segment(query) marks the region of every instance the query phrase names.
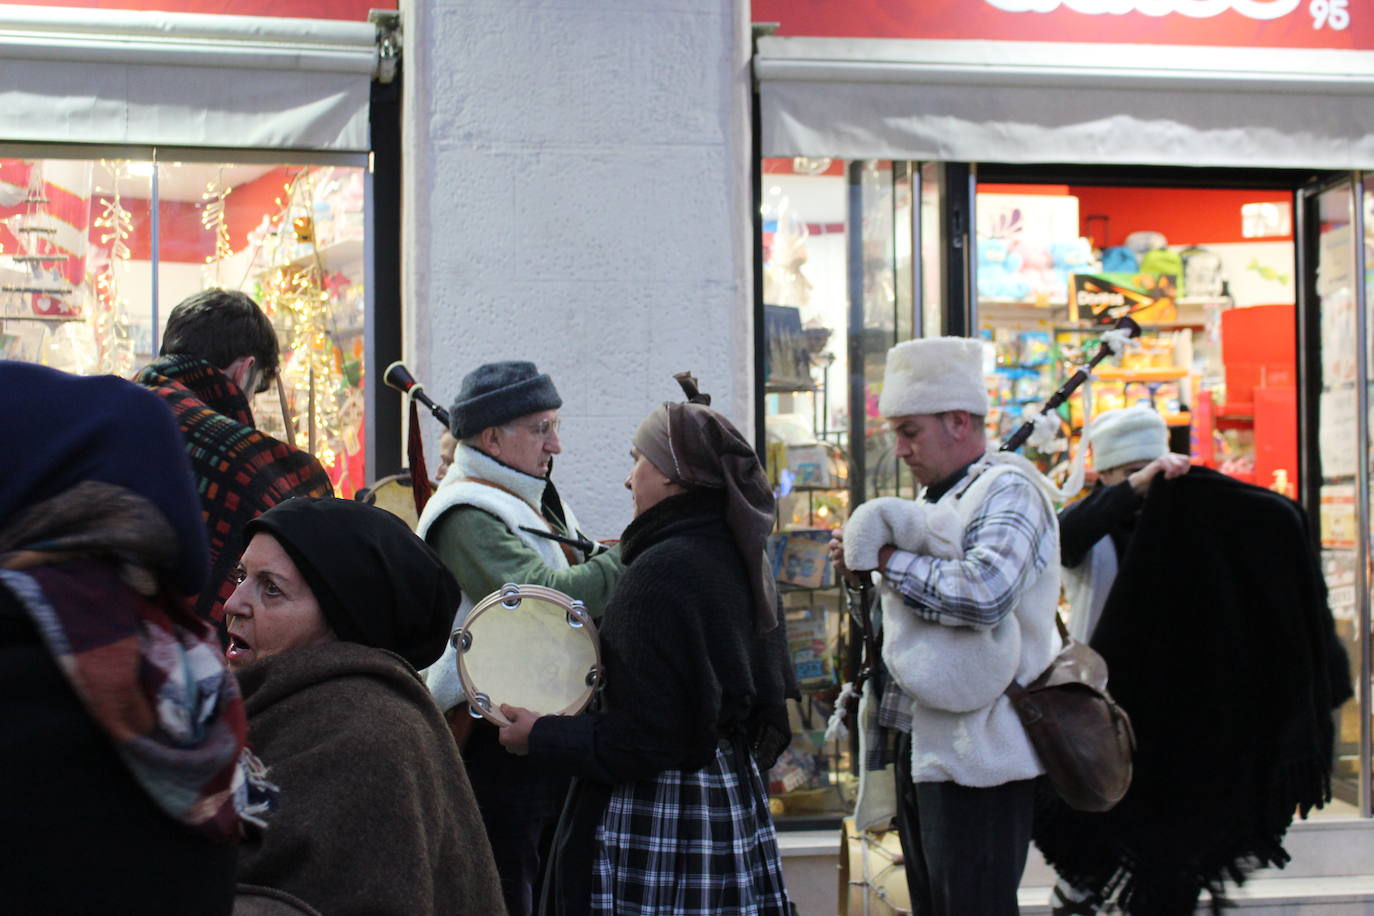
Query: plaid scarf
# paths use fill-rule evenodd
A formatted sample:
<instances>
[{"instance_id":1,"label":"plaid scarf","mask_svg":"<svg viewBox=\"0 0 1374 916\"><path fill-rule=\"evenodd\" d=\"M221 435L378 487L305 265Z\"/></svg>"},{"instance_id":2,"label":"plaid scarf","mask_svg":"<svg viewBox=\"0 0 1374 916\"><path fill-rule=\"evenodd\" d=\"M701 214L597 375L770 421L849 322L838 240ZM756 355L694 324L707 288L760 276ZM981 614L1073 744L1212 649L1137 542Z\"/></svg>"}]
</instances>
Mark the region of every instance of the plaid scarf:
<instances>
[{"instance_id":1,"label":"plaid scarf","mask_svg":"<svg viewBox=\"0 0 1374 916\"><path fill-rule=\"evenodd\" d=\"M176 537L164 516L149 501L117 485L88 481L19 512L0 533L0 585L9 589L27 612L43 642L93 719L99 724L138 783L166 814L199 832L217 839L236 838L243 820L262 827L262 816L274 807L275 790L265 781L263 767L245 747L246 718L239 692L209 627L196 614L190 601L161 586L177 556Z\"/></svg>"},{"instance_id":2,"label":"plaid scarf","mask_svg":"<svg viewBox=\"0 0 1374 916\"><path fill-rule=\"evenodd\" d=\"M243 549L243 529L246 523L278 503L295 496L333 496L333 489L325 470L313 456L295 446L273 438L255 429L248 399L222 371L201 358L185 355L163 356L139 372L134 381L152 390L170 406L185 440L195 476L210 542L211 574L209 585L200 597L197 610L222 627L223 605L234 589L229 576Z\"/></svg>"}]
</instances>

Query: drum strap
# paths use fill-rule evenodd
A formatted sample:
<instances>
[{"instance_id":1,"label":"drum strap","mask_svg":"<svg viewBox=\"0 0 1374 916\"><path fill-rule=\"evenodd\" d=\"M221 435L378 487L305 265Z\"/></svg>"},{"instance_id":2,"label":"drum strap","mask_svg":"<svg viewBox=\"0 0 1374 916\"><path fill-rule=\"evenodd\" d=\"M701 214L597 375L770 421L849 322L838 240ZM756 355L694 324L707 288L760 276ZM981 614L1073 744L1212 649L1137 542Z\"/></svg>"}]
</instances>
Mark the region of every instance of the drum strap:
<instances>
[{"instance_id":1,"label":"drum strap","mask_svg":"<svg viewBox=\"0 0 1374 916\"><path fill-rule=\"evenodd\" d=\"M496 489L519 500L532 509L539 518L545 522L549 529L547 535L529 528L530 533L549 537L558 543L570 566L575 566L585 560L578 550L565 541L562 537L558 535L553 525L538 508L534 506L518 494L508 488L487 479L474 477L464 477L457 480L481 484Z\"/></svg>"}]
</instances>

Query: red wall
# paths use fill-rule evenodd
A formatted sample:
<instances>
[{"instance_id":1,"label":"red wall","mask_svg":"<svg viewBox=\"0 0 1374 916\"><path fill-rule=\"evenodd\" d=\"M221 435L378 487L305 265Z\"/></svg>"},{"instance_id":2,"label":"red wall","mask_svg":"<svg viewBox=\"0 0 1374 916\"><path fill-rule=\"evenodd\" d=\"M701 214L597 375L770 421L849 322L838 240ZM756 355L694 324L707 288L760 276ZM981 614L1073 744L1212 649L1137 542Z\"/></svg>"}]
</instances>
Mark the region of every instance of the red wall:
<instances>
[{"instance_id":1,"label":"red wall","mask_svg":"<svg viewBox=\"0 0 1374 916\"><path fill-rule=\"evenodd\" d=\"M980 190L996 193L1067 193L1078 197L1080 205L1080 232L1102 247L1122 244L1127 235L1140 229L1161 232L1171 245L1194 245L1255 241L1242 235L1241 206L1248 203L1292 200L1280 193L1268 191L1217 189L1196 189L990 184L979 184ZM1269 240L1292 240L1290 235L1269 238ZM1106 238L1097 238L1105 230Z\"/></svg>"},{"instance_id":2,"label":"red wall","mask_svg":"<svg viewBox=\"0 0 1374 916\"><path fill-rule=\"evenodd\" d=\"M1070 190L1080 200L1080 224L1084 235L1101 232L1102 220L1089 220L1095 216L1106 216L1107 239L1093 239L1096 244L1106 246L1122 244L1129 233L1139 230L1160 231L1172 245L1208 244L1253 241L1242 236L1241 206L1248 203L1292 200L1281 193L1250 190L1093 187L1072 186ZM1292 239L1291 233L1271 240Z\"/></svg>"}]
</instances>

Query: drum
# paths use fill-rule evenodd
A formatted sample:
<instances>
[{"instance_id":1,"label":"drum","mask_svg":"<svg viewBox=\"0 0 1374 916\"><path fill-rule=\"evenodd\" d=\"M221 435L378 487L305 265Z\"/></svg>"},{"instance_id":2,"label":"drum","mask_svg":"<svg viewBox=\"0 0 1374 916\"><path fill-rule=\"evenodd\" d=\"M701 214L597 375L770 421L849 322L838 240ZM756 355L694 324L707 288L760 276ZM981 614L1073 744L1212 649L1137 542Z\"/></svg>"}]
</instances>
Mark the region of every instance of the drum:
<instances>
[{"instance_id":1,"label":"drum","mask_svg":"<svg viewBox=\"0 0 1374 916\"><path fill-rule=\"evenodd\" d=\"M855 830L853 818L845 818L842 825L842 843L839 866L839 916L891 916L912 912L899 837L895 829L880 833Z\"/></svg>"},{"instance_id":2,"label":"drum","mask_svg":"<svg viewBox=\"0 0 1374 916\"><path fill-rule=\"evenodd\" d=\"M458 676L467 696L470 714L503 726L510 722L499 710L502 704L521 707L542 715L572 715L584 710L603 677L597 629L582 603L557 590L540 586L507 583L477 604L451 638L456 650Z\"/></svg>"},{"instance_id":3,"label":"drum","mask_svg":"<svg viewBox=\"0 0 1374 916\"><path fill-rule=\"evenodd\" d=\"M377 479L371 486L358 491L355 496L356 500L385 510L401 518L413 530L417 527L419 517L415 507L412 478L409 472L404 472Z\"/></svg>"}]
</instances>

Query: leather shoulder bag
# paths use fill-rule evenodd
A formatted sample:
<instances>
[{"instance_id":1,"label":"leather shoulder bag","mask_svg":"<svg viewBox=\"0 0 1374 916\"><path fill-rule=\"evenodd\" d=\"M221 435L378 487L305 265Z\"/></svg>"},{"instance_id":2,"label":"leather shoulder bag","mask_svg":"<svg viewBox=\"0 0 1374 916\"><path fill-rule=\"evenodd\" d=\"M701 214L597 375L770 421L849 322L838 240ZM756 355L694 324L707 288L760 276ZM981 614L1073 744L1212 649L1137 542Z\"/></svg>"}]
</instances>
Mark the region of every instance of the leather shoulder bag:
<instances>
[{"instance_id":1,"label":"leather shoulder bag","mask_svg":"<svg viewBox=\"0 0 1374 916\"><path fill-rule=\"evenodd\" d=\"M1089 646L1068 637L1063 621L1055 614L1064 645L1049 667L1031 682L1023 686L1013 681L1006 690L1051 783L1065 803L1076 810L1098 812L1109 810L1123 798L1130 786L1135 738L1128 714L1113 700L1107 689L1108 673L1105 660Z\"/></svg>"}]
</instances>

